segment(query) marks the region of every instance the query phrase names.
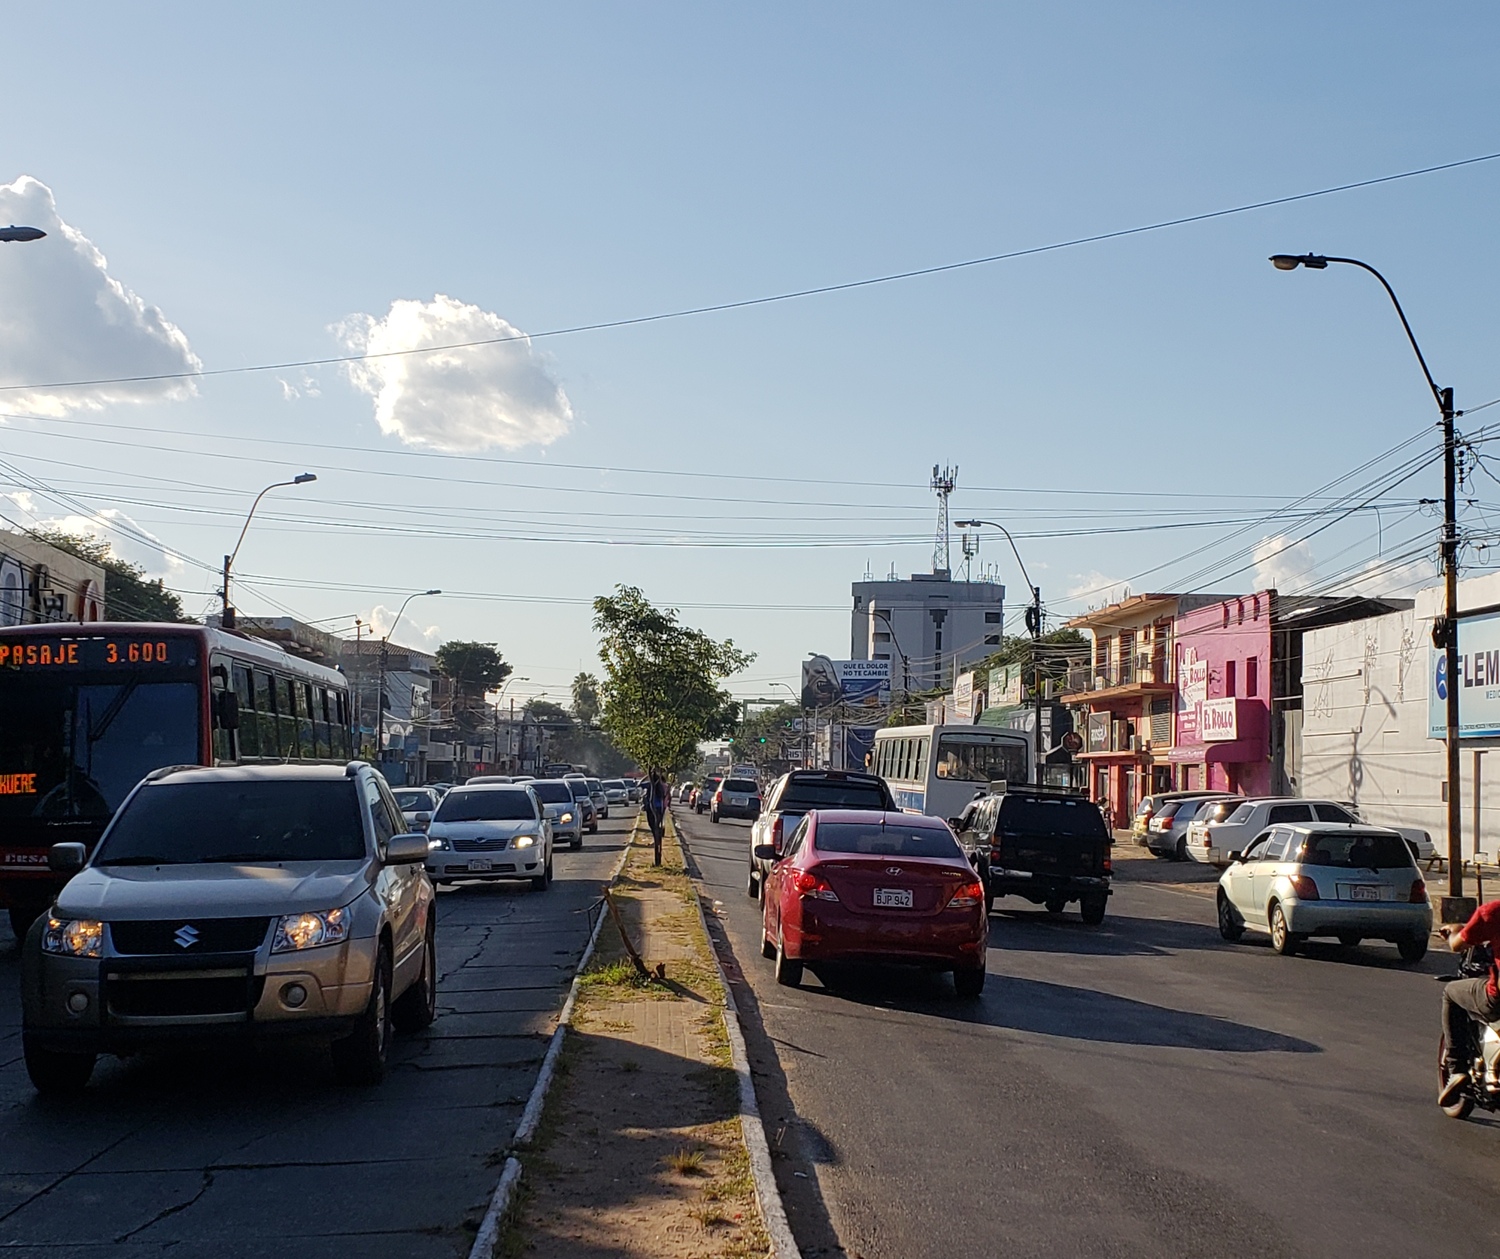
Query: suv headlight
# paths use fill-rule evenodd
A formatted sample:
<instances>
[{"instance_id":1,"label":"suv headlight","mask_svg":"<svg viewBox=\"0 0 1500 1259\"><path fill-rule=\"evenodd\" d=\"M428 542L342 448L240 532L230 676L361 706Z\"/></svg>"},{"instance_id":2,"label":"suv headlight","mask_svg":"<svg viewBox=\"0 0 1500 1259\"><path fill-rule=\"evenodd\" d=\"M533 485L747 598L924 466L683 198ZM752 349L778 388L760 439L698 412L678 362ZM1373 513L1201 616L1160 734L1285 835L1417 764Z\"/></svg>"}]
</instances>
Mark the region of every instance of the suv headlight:
<instances>
[{"instance_id":1,"label":"suv headlight","mask_svg":"<svg viewBox=\"0 0 1500 1259\"><path fill-rule=\"evenodd\" d=\"M298 913L283 916L278 922L272 952L277 953L299 950L342 942L348 938L350 913L346 907L327 911Z\"/></svg>"},{"instance_id":2,"label":"suv headlight","mask_svg":"<svg viewBox=\"0 0 1500 1259\"><path fill-rule=\"evenodd\" d=\"M532 847L536 842L536 837L532 835L520 835L515 838L513 842L514 847L518 849Z\"/></svg>"},{"instance_id":3,"label":"suv headlight","mask_svg":"<svg viewBox=\"0 0 1500 1259\"><path fill-rule=\"evenodd\" d=\"M44 952L74 957L99 958L102 954L102 939L103 923L91 920L61 920L50 917L41 943Z\"/></svg>"}]
</instances>

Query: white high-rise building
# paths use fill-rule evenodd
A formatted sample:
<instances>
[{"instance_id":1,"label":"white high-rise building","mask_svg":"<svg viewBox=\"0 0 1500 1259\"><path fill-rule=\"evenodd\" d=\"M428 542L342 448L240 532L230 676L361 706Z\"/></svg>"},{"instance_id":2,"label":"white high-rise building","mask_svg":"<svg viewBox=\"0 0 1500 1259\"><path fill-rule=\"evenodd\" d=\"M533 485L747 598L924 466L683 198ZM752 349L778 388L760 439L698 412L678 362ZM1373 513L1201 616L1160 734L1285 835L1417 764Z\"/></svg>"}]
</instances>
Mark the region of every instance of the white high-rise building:
<instances>
[{"instance_id":1,"label":"white high-rise building","mask_svg":"<svg viewBox=\"0 0 1500 1259\"><path fill-rule=\"evenodd\" d=\"M948 573L914 574L907 580L870 580L853 583L851 660L890 659L892 693L952 686L954 677L967 664L980 660L1000 647L1004 620L1004 585L993 581L954 581Z\"/></svg>"}]
</instances>

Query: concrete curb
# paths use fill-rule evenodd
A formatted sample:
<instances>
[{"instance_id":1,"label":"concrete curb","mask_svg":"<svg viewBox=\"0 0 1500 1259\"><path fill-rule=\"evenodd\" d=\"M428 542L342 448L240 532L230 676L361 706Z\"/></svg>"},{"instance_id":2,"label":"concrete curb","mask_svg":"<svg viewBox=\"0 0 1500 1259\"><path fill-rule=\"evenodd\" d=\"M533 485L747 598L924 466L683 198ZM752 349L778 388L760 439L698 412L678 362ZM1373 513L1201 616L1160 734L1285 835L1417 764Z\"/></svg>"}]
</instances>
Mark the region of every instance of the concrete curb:
<instances>
[{"instance_id":1,"label":"concrete curb","mask_svg":"<svg viewBox=\"0 0 1500 1259\"><path fill-rule=\"evenodd\" d=\"M725 1018L726 1032L730 1043L731 1061L739 1082L741 1128L751 1168L758 1203L775 1259L801 1259L800 1252L789 1225L779 1190L776 1184L763 1124L760 1114L737 1005L708 930L700 894L695 900L701 925L708 943L708 949L722 988L729 1017ZM678 844L683 847L683 836L678 831Z\"/></svg>"},{"instance_id":2,"label":"concrete curb","mask_svg":"<svg viewBox=\"0 0 1500 1259\"><path fill-rule=\"evenodd\" d=\"M512 1150L521 1149L530 1143L540 1122L546 1098L555 1074L556 1066L575 1005L581 977L593 956L606 915L601 912L578 964L566 999L534 1085L512 1139ZM522 1175L522 1163L512 1154L507 1160L469 1252L469 1259L493 1259L501 1224ZM620 858L605 886L614 886L627 860L641 826L638 816Z\"/></svg>"}]
</instances>

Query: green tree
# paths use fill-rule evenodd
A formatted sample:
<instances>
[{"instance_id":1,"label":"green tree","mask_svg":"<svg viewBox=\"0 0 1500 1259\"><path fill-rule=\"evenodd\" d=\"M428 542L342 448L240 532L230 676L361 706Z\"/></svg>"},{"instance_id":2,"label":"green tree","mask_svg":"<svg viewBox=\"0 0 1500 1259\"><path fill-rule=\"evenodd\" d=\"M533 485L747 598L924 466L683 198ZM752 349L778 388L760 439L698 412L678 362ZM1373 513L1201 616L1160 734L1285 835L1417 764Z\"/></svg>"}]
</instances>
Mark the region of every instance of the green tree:
<instances>
[{"instance_id":1,"label":"green tree","mask_svg":"<svg viewBox=\"0 0 1500 1259\"><path fill-rule=\"evenodd\" d=\"M160 622L191 623L178 596L167 588L161 579L148 579L143 568L114 556L109 542L90 535L68 533L57 529L44 528L32 531L32 536L78 558L98 565L106 570L105 613L110 620L132 622Z\"/></svg>"},{"instance_id":2,"label":"green tree","mask_svg":"<svg viewBox=\"0 0 1500 1259\"><path fill-rule=\"evenodd\" d=\"M524 709L546 733L545 754L547 759L586 766L597 775L603 777L621 776L634 767L634 762L613 743L603 731L580 724L571 712L559 705L543 700L530 700Z\"/></svg>"},{"instance_id":3,"label":"green tree","mask_svg":"<svg viewBox=\"0 0 1500 1259\"><path fill-rule=\"evenodd\" d=\"M675 610L655 608L639 588L620 585L613 596L599 596L594 603L594 628L600 636L600 655L604 665L602 724L614 741L642 767L674 774L697 763L697 743L731 734L737 723L739 706L718 682L745 667L755 658L729 641L717 642L699 630L682 625Z\"/></svg>"},{"instance_id":4,"label":"green tree","mask_svg":"<svg viewBox=\"0 0 1500 1259\"><path fill-rule=\"evenodd\" d=\"M787 759L784 753L790 751L794 756L800 751L802 736L791 724L803 716L801 708L794 704L786 703L762 709L751 714L741 721L735 733L732 761L750 763L760 767Z\"/></svg>"},{"instance_id":5,"label":"green tree","mask_svg":"<svg viewBox=\"0 0 1500 1259\"><path fill-rule=\"evenodd\" d=\"M443 644L438 648L435 661L437 670L453 681L457 690L471 696L482 698L485 693L496 690L513 671L513 666L505 662L493 643L451 641Z\"/></svg>"},{"instance_id":6,"label":"green tree","mask_svg":"<svg viewBox=\"0 0 1500 1259\"><path fill-rule=\"evenodd\" d=\"M574 717L585 726L592 726L597 723L601 710L601 704L598 679L588 672L579 672L572 681L572 712Z\"/></svg>"}]
</instances>

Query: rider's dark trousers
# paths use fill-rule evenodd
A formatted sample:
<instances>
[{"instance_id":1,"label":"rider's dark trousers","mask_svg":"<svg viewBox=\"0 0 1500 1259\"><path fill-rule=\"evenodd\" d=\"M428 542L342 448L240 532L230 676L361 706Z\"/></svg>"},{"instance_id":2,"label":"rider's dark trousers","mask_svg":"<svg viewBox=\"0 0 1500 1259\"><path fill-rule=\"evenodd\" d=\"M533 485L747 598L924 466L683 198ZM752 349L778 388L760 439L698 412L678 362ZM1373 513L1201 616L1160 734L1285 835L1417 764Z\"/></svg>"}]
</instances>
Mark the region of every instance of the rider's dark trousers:
<instances>
[{"instance_id":1,"label":"rider's dark trousers","mask_svg":"<svg viewBox=\"0 0 1500 1259\"><path fill-rule=\"evenodd\" d=\"M1487 991L1487 978L1477 978L1451 982L1445 985L1442 1009L1443 1028L1450 1067L1468 1070L1470 1064L1454 1060L1454 1046L1468 1043L1466 1023L1472 1013L1487 1023L1500 1020L1500 999L1490 997Z\"/></svg>"}]
</instances>

